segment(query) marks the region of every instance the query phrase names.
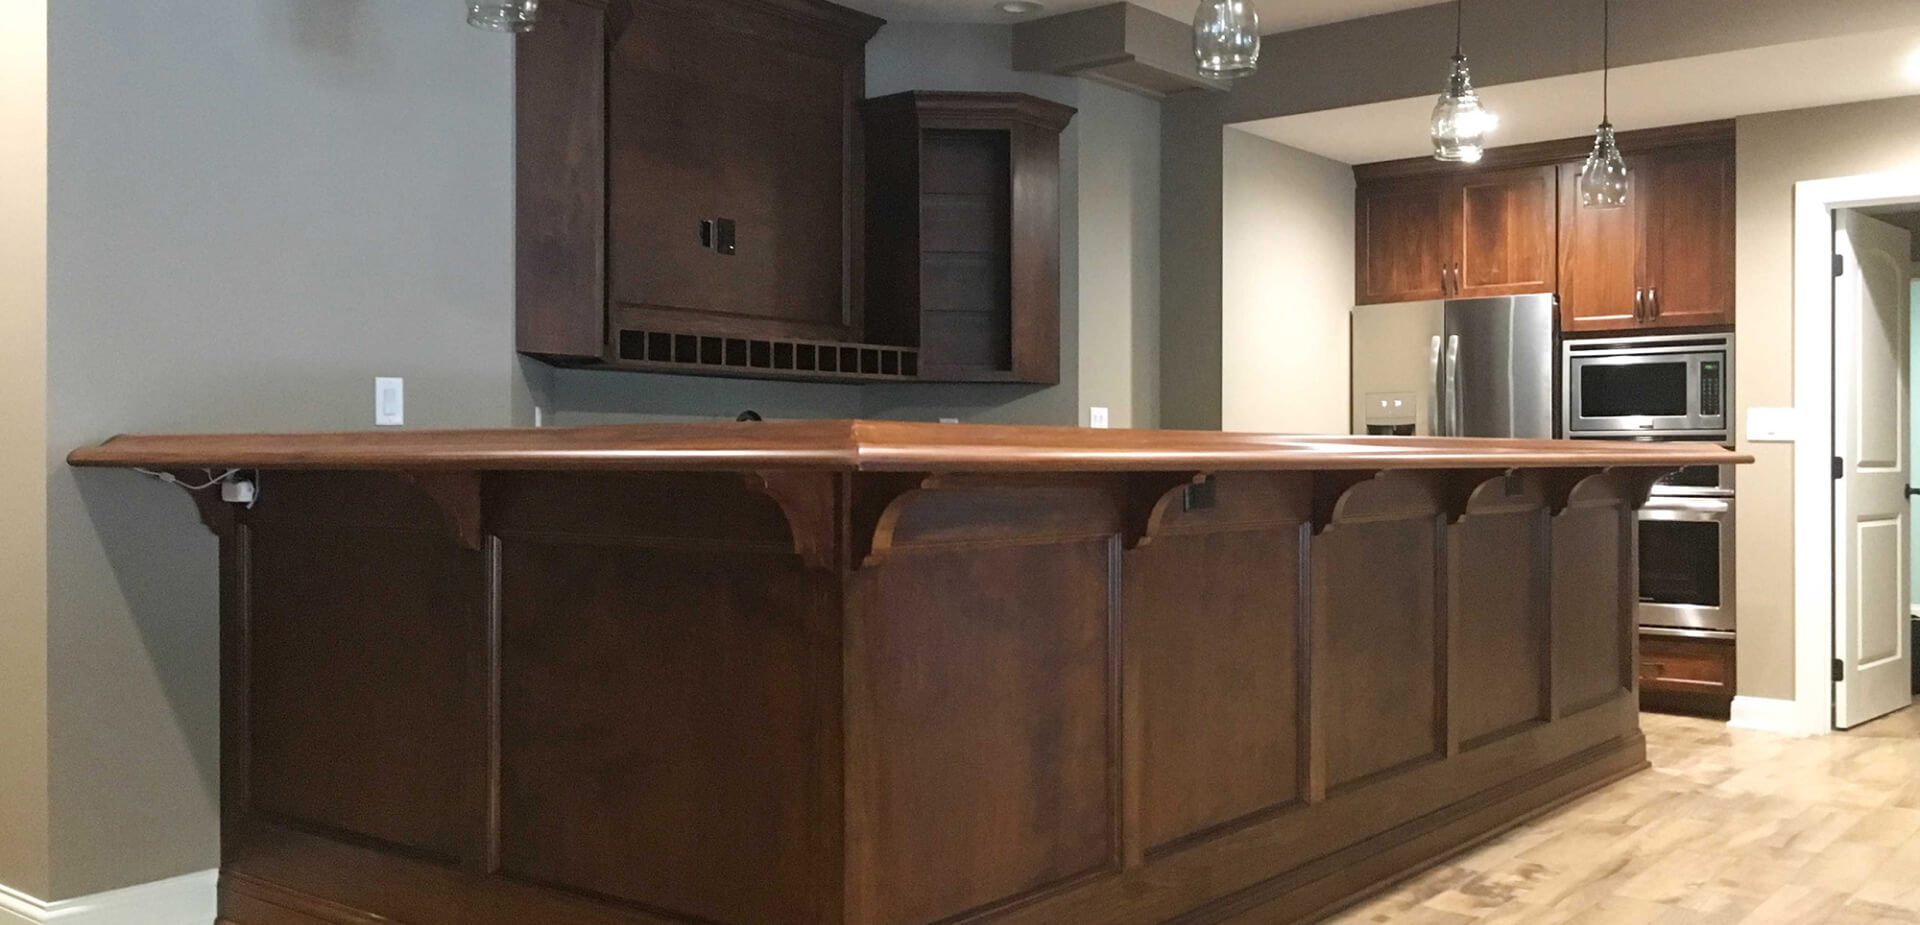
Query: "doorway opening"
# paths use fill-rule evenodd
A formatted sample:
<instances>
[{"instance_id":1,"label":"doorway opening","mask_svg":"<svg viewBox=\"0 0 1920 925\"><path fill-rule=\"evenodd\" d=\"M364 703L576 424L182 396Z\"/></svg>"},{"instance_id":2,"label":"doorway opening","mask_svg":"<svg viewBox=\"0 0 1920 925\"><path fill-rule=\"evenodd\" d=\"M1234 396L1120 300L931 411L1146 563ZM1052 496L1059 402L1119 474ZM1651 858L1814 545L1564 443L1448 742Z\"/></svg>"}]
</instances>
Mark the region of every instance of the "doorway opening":
<instances>
[{"instance_id":1,"label":"doorway opening","mask_svg":"<svg viewBox=\"0 0 1920 925\"><path fill-rule=\"evenodd\" d=\"M1794 264L1794 450L1795 698L1787 731L1819 735L1906 708L1913 703L1912 573L1914 548L1907 490L1913 466L1912 321L1914 234L1890 221L1920 211L1920 169L1809 181L1796 184Z\"/></svg>"},{"instance_id":2,"label":"doorway opening","mask_svg":"<svg viewBox=\"0 0 1920 925\"><path fill-rule=\"evenodd\" d=\"M1920 214L1911 203L1836 209L1833 216L1834 444L1832 499L1834 510L1833 726L1850 729L1911 706L1914 696L1912 559L1915 547L1909 501L1913 493L1912 292L1914 281L1914 234L1903 222L1920 225Z\"/></svg>"}]
</instances>

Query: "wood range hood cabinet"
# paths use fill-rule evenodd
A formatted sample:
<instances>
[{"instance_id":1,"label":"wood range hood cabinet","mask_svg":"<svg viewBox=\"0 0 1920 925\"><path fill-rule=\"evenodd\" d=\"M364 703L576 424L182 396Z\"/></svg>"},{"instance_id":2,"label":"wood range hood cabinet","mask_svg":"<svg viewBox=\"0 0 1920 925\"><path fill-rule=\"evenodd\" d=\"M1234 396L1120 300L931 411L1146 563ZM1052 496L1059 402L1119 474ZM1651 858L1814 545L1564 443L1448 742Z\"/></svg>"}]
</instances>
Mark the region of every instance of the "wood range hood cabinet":
<instances>
[{"instance_id":1,"label":"wood range hood cabinet","mask_svg":"<svg viewBox=\"0 0 1920 925\"><path fill-rule=\"evenodd\" d=\"M540 28L517 37L517 345L520 352L555 364L701 375L831 381L999 381L1053 384L1058 382L1059 134L1074 110L1020 94L918 93L903 111L896 99L864 101L865 46L883 21L822 0L547 0Z\"/></svg>"},{"instance_id":2,"label":"wood range hood cabinet","mask_svg":"<svg viewBox=\"0 0 1920 925\"><path fill-rule=\"evenodd\" d=\"M1326 437L823 421L429 433L121 438L71 454L73 466L257 470L262 496L248 508L193 494L222 545L222 925L1186 925L1301 922L1535 812L1647 767L1637 710L1635 510L1669 468L1745 460L1711 445Z\"/></svg>"}]
</instances>

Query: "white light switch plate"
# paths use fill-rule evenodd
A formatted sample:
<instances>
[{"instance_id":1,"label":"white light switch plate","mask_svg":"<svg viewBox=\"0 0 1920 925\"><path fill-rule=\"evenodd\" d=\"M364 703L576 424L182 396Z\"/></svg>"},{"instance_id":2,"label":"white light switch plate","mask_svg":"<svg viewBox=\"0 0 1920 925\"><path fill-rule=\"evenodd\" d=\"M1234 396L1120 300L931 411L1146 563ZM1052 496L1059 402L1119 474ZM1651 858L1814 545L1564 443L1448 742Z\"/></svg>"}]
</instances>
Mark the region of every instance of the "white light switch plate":
<instances>
[{"instance_id":1,"label":"white light switch plate","mask_svg":"<svg viewBox=\"0 0 1920 925\"><path fill-rule=\"evenodd\" d=\"M1106 429L1110 427L1110 416L1108 407L1092 406L1090 410L1090 427L1097 429Z\"/></svg>"},{"instance_id":2,"label":"white light switch plate","mask_svg":"<svg viewBox=\"0 0 1920 925\"><path fill-rule=\"evenodd\" d=\"M1795 442L1798 428L1796 409L1789 407L1753 407L1748 410L1746 440L1753 442Z\"/></svg>"},{"instance_id":3,"label":"white light switch plate","mask_svg":"<svg viewBox=\"0 0 1920 925\"><path fill-rule=\"evenodd\" d=\"M395 377L376 377L375 426L402 426L404 422L404 379Z\"/></svg>"}]
</instances>

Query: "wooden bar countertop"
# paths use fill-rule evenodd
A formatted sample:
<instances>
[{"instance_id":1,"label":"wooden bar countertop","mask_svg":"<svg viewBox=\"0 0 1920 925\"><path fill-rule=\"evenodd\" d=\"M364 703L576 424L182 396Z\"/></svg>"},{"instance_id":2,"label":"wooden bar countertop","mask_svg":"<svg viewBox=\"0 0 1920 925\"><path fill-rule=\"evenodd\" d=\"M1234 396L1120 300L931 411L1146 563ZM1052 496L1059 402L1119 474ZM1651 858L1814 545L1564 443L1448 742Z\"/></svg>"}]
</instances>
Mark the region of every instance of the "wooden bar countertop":
<instances>
[{"instance_id":1,"label":"wooden bar countertop","mask_svg":"<svg viewBox=\"0 0 1920 925\"><path fill-rule=\"evenodd\" d=\"M414 470L552 471L804 469L867 472L950 470L977 471L1331 470L1556 467L1671 467L1753 461L1707 443L1282 435L1163 430L1097 430L1068 427L971 425L851 420L779 422L660 424L571 428L226 435L127 435L70 454L69 463L81 467Z\"/></svg>"}]
</instances>

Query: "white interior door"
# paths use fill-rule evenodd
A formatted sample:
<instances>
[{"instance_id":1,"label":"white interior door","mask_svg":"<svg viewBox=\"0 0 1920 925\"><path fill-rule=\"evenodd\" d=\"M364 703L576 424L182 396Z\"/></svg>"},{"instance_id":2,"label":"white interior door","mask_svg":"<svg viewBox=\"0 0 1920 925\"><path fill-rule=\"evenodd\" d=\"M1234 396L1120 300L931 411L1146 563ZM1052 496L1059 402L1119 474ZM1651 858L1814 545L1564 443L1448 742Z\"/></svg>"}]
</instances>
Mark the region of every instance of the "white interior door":
<instances>
[{"instance_id":1,"label":"white interior door","mask_svg":"<svg viewBox=\"0 0 1920 925\"><path fill-rule=\"evenodd\" d=\"M1844 467L1835 488L1835 655L1840 671L1835 686L1835 726L1847 729L1912 704L1909 640L1909 517L1906 490L1909 479L1908 353L1910 237L1907 231L1847 209L1837 212L1835 246L1841 262L1835 290L1835 446Z\"/></svg>"}]
</instances>

